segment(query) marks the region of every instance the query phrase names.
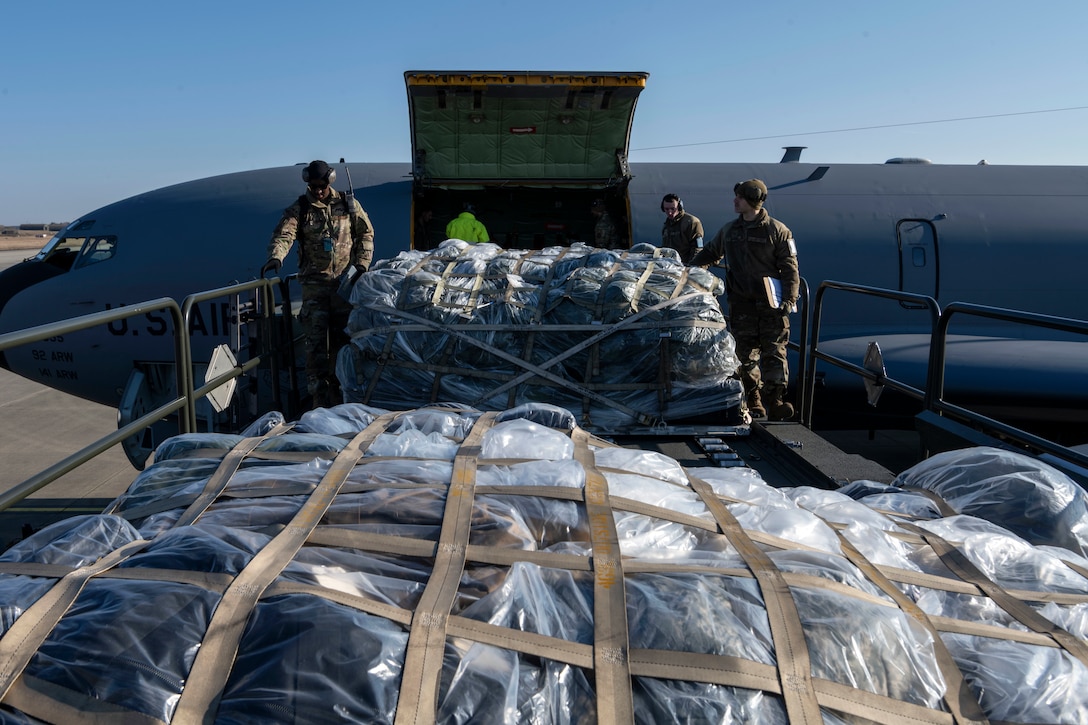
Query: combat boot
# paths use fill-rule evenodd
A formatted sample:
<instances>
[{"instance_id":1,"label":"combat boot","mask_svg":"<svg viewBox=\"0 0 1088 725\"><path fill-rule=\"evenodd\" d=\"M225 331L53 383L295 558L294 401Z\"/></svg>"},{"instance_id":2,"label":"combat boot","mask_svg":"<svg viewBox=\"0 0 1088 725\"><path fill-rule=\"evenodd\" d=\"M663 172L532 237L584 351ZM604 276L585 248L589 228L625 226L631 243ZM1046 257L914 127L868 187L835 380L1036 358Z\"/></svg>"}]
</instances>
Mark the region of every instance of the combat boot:
<instances>
[{"instance_id":1,"label":"combat boot","mask_svg":"<svg viewBox=\"0 0 1088 725\"><path fill-rule=\"evenodd\" d=\"M311 397L311 409L323 408L328 407L329 403L328 398L328 386L327 381L311 375L307 382L307 390Z\"/></svg>"},{"instance_id":2,"label":"combat boot","mask_svg":"<svg viewBox=\"0 0 1088 725\"><path fill-rule=\"evenodd\" d=\"M787 420L793 417L795 412L794 406L789 402L785 400L786 394L786 387L783 385L765 385L769 395L768 414L768 420L775 421Z\"/></svg>"},{"instance_id":3,"label":"combat boot","mask_svg":"<svg viewBox=\"0 0 1088 725\"><path fill-rule=\"evenodd\" d=\"M750 391L747 395L747 407L752 418L765 418L767 414L766 410L763 406L759 389L757 388Z\"/></svg>"}]
</instances>

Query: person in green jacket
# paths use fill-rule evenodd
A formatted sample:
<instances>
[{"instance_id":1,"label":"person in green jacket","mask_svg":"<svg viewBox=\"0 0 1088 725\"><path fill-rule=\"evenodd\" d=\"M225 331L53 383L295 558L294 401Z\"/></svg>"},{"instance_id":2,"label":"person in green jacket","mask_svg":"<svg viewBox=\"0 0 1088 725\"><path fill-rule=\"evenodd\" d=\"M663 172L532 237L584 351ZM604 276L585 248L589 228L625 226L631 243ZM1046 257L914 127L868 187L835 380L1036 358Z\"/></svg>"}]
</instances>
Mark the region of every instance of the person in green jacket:
<instances>
[{"instance_id":1,"label":"person in green jacket","mask_svg":"<svg viewBox=\"0 0 1088 725\"><path fill-rule=\"evenodd\" d=\"M466 203L462 212L447 224L446 229L447 238L456 239L474 243L481 242L489 242L490 240L486 227L475 217L473 204Z\"/></svg>"}]
</instances>

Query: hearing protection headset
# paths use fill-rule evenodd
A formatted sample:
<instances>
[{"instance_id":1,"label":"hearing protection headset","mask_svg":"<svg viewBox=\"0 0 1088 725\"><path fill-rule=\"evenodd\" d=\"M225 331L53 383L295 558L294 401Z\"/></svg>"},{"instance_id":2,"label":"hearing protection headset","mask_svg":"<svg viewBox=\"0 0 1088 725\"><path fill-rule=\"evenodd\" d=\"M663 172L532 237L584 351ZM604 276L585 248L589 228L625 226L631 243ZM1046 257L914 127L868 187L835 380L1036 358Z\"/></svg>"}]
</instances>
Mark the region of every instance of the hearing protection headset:
<instances>
[{"instance_id":1,"label":"hearing protection headset","mask_svg":"<svg viewBox=\"0 0 1088 725\"><path fill-rule=\"evenodd\" d=\"M751 204L760 204L766 201L767 195L763 187L757 184L763 184L757 180L749 180L749 181L737 183L734 187L734 194L749 202ZM753 199L752 196L753 191L757 198Z\"/></svg>"},{"instance_id":2,"label":"hearing protection headset","mask_svg":"<svg viewBox=\"0 0 1088 725\"><path fill-rule=\"evenodd\" d=\"M326 162L319 160L314 160L302 170L302 179L307 184L318 181L326 181L330 185L334 183L336 178L336 172Z\"/></svg>"},{"instance_id":3,"label":"hearing protection headset","mask_svg":"<svg viewBox=\"0 0 1088 725\"><path fill-rule=\"evenodd\" d=\"M675 201L679 212L684 212L684 206L682 201L676 194L670 193L665 195L662 199L660 206L661 206L661 211L664 212L664 204L669 201Z\"/></svg>"}]
</instances>

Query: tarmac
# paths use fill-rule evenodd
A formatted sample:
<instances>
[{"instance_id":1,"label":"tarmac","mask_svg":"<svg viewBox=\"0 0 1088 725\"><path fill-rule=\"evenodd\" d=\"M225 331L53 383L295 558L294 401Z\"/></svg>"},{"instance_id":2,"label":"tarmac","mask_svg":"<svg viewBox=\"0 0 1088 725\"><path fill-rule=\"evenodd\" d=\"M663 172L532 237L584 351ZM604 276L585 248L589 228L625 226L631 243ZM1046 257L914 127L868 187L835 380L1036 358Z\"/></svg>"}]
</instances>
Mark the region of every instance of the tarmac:
<instances>
[{"instance_id":1,"label":"tarmac","mask_svg":"<svg viewBox=\"0 0 1088 725\"><path fill-rule=\"evenodd\" d=\"M24 379L5 370L0 370L0 416L5 423L0 432L0 491L6 491L116 430L116 409L76 398ZM26 534L25 526L36 529L47 523L75 514L100 513L112 499L124 492L138 473L118 444L75 470L44 486L23 501L0 513L0 550Z\"/></svg>"}]
</instances>

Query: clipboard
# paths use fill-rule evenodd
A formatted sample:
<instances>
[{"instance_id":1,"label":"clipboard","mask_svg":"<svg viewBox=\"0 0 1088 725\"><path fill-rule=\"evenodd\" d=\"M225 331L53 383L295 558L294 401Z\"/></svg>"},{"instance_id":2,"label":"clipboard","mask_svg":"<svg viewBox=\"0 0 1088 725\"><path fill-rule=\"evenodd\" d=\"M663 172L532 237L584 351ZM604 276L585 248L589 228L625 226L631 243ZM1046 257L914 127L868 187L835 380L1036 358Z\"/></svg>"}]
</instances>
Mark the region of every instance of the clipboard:
<instances>
[{"instance_id":1,"label":"clipboard","mask_svg":"<svg viewBox=\"0 0 1088 725\"><path fill-rule=\"evenodd\" d=\"M765 276L763 280L768 303L772 308L777 309L781 307L782 303L782 289L780 280L770 276ZM791 306L789 311L795 313L798 311L796 301Z\"/></svg>"}]
</instances>

